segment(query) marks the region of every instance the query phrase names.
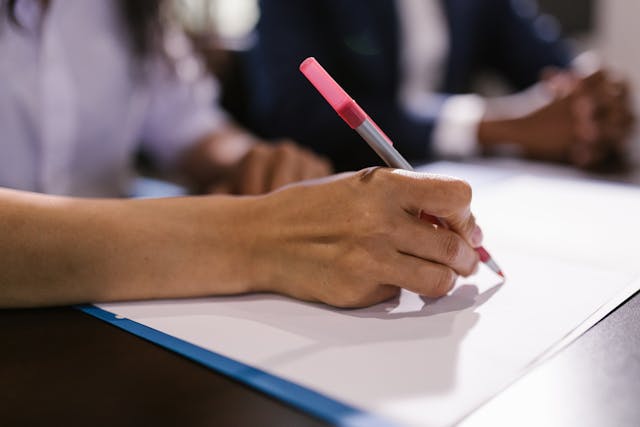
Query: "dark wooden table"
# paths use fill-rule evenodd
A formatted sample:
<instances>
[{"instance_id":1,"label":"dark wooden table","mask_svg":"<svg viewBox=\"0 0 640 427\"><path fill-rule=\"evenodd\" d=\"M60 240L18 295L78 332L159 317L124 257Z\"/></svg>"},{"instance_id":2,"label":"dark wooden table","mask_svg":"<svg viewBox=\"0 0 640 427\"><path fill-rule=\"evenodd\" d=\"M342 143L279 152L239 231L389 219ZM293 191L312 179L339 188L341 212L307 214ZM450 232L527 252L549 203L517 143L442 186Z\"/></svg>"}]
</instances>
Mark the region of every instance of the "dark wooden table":
<instances>
[{"instance_id":1,"label":"dark wooden table","mask_svg":"<svg viewBox=\"0 0 640 427\"><path fill-rule=\"evenodd\" d=\"M149 426L319 426L323 423L199 365L72 308L0 311L0 426Z\"/></svg>"},{"instance_id":2,"label":"dark wooden table","mask_svg":"<svg viewBox=\"0 0 640 427\"><path fill-rule=\"evenodd\" d=\"M141 426L146 425L165 426L319 426L323 423L268 397L170 352L71 308L0 311L0 426L42 425ZM563 420L562 425L589 426L640 426L640 294L636 295L551 360L524 378L525 384L519 392L527 392L519 415L506 410L504 420L514 426L520 424L516 416L525 416L528 407L532 411L547 411L556 420Z\"/></svg>"}]
</instances>

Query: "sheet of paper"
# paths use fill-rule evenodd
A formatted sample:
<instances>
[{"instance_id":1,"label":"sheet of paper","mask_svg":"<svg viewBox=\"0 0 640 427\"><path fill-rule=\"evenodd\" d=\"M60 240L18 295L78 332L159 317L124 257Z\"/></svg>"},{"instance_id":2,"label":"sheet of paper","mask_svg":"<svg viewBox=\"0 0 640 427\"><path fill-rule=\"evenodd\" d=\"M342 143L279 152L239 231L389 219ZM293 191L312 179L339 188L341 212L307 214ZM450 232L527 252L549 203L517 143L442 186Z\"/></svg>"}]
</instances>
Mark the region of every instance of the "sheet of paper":
<instances>
[{"instance_id":1,"label":"sheet of paper","mask_svg":"<svg viewBox=\"0 0 640 427\"><path fill-rule=\"evenodd\" d=\"M436 300L424 299L405 291L399 299L362 310L341 310L269 295L99 305L99 307L322 393L333 398L405 425L440 426L454 424L522 375L527 369L574 331L591 325L606 313L593 315L605 305L640 288L637 238L640 234L640 190L610 185L561 181L521 176L495 180L475 192L474 209L486 235L486 246L505 270L508 280L504 285L485 268L476 276L461 281L449 296Z\"/></svg>"}]
</instances>

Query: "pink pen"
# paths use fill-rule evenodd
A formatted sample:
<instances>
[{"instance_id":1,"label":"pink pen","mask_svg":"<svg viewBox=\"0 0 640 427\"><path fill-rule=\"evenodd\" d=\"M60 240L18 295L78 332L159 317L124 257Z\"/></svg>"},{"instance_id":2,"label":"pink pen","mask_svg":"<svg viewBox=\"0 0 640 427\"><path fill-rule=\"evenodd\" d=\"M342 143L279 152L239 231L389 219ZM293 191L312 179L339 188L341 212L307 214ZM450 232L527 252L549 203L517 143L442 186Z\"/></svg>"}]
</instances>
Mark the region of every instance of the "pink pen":
<instances>
[{"instance_id":1,"label":"pink pen","mask_svg":"<svg viewBox=\"0 0 640 427\"><path fill-rule=\"evenodd\" d=\"M386 163L390 167L413 171L412 167L393 146L392 142L386 135L364 111L342 88L312 56L301 62L300 70L338 114L351 128L355 130ZM487 251L482 246L475 249L481 261L497 274L504 277L503 272ZM420 211L420 218L431 222L443 227L447 228L446 224L440 219Z\"/></svg>"}]
</instances>

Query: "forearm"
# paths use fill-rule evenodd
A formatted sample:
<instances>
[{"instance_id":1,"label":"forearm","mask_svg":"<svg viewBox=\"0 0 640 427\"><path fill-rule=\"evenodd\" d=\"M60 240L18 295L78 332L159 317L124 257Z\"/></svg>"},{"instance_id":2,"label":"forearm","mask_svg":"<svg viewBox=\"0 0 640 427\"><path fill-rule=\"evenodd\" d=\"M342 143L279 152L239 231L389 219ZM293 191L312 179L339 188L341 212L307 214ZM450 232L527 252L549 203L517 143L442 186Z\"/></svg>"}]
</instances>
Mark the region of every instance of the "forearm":
<instances>
[{"instance_id":1,"label":"forearm","mask_svg":"<svg viewBox=\"0 0 640 427\"><path fill-rule=\"evenodd\" d=\"M437 177L411 172L374 168L353 174L346 174L293 186L259 197L213 197L131 200L80 200L0 190L0 307L22 307L139 299L188 297L264 291L281 293L305 300L323 302L342 307L358 307L376 303L397 295L401 287L432 298L446 294L455 282L457 274L469 275L476 269L478 258L473 248L481 245L481 234L470 211L471 189L466 183L447 177ZM419 212L445 218L450 229L437 229L416 219Z\"/></svg>"},{"instance_id":2,"label":"forearm","mask_svg":"<svg viewBox=\"0 0 640 427\"><path fill-rule=\"evenodd\" d=\"M52 305L136 299L183 297L248 292L252 281L250 269L242 260L246 251L243 246L242 223L247 199L234 199L221 197L144 200L79 200L0 190L0 306L8 307Z\"/></svg>"}]
</instances>

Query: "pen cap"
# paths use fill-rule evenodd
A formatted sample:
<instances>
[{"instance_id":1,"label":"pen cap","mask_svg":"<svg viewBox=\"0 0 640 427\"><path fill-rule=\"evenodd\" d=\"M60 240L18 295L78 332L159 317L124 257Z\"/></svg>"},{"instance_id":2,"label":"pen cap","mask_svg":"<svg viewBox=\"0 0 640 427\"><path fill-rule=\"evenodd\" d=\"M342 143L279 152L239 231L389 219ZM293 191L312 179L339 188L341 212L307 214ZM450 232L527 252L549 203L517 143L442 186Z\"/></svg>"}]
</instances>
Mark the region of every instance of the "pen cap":
<instances>
[{"instance_id":1,"label":"pen cap","mask_svg":"<svg viewBox=\"0 0 640 427\"><path fill-rule=\"evenodd\" d=\"M309 57L302 62L299 69L337 113L350 127L354 129L361 125L367 118L366 114L356 103L313 57Z\"/></svg>"}]
</instances>

